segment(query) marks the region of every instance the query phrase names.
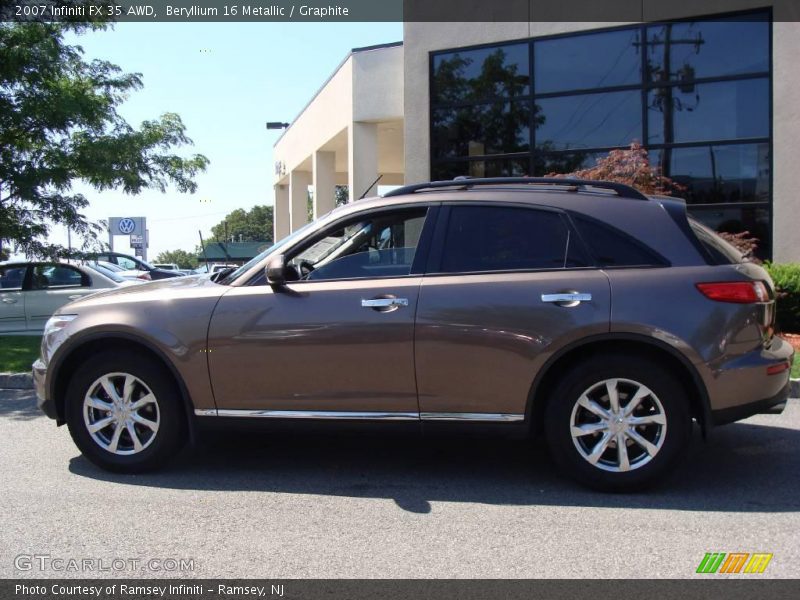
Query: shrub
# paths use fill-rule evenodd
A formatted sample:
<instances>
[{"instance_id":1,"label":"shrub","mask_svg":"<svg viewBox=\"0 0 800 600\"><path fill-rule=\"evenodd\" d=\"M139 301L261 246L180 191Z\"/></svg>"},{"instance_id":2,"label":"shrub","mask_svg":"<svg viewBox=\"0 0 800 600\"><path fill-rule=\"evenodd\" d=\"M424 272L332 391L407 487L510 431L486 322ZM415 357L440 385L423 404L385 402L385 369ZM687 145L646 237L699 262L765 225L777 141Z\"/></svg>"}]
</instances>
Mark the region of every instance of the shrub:
<instances>
[{"instance_id":1,"label":"shrub","mask_svg":"<svg viewBox=\"0 0 800 600\"><path fill-rule=\"evenodd\" d=\"M774 282L777 290L777 325L778 331L788 333L800 333L800 263L791 263L787 264L764 264Z\"/></svg>"}]
</instances>

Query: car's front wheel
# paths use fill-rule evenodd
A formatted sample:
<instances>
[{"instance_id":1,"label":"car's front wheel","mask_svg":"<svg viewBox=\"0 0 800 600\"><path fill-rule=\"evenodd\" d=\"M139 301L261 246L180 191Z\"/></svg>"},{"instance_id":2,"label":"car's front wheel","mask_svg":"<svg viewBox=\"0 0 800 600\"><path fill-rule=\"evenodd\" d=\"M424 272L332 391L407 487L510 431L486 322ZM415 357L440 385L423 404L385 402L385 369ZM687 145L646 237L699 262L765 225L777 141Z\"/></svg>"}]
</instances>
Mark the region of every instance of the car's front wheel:
<instances>
[{"instance_id":1,"label":"car's front wheel","mask_svg":"<svg viewBox=\"0 0 800 600\"><path fill-rule=\"evenodd\" d=\"M671 372L652 361L637 356L617 355L593 359L577 365L563 374L549 399L545 415L548 444L556 462L576 480L593 488L609 491L627 491L645 487L656 482L674 466L688 445L691 429L688 399L684 388Z\"/></svg>"},{"instance_id":2,"label":"car's front wheel","mask_svg":"<svg viewBox=\"0 0 800 600\"><path fill-rule=\"evenodd\" d=\"M95 357L87 361L75 374L69 384L67 394L67 421L72 438L83 454L91 461L104 469L121 472L140 472L160 467L180 449L185 440L185 418L181 409L179 393L174 381L162 366L148 359L131 354L117 354L112 357Z\"/></svg>"}]
</instances>

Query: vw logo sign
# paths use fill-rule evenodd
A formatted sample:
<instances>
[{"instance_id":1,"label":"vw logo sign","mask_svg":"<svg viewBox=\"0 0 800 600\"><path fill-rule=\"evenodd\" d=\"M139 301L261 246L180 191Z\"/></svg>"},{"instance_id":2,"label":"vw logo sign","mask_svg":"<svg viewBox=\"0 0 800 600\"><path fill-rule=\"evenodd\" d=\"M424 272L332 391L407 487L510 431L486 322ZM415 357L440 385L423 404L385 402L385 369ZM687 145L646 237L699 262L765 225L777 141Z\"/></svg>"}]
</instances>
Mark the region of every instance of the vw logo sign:
<instances>
[{"instance_id":1,"label":"vw logo sign","mask_svg":"<svg viewBox=\"0 0 800 600\"><path fill-rule=\"evenodd\" d=\"M119 221L118 226L120 233L125 234L131 234L135 229L135 223L132 219L128 218L124 218Z\"/></svg>"}]
</instances>

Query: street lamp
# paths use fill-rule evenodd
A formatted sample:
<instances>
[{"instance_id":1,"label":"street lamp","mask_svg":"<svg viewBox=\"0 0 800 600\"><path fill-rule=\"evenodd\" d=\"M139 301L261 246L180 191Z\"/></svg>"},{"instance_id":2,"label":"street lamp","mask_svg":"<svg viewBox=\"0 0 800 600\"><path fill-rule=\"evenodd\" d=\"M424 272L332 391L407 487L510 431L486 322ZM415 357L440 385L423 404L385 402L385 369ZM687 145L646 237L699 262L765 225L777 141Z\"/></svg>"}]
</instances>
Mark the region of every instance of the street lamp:
<instances>
[{"instance_id":1,"label":"street lamp","mask_svg":"<svg viewBox=\"0 0 800 600\"><path fill-rule=\"evenodd\" d=\"M266 129L271 130L278 130L288 128L290 124L289 123L281 122L267 122L266 125Z\"/></svg>"}]
</instances>

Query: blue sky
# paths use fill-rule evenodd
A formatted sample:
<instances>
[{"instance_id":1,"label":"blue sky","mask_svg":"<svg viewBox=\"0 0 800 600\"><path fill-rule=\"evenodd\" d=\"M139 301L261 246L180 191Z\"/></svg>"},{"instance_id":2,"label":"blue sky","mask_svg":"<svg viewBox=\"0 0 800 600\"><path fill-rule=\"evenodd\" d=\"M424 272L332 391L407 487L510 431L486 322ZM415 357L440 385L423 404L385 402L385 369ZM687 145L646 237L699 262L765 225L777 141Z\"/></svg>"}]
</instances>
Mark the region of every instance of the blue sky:
<instances>
[{"instance_id":1,"label":"blue sky","mask_svg":"<svg viewBox=\"0 0 800 600\"><path fill-rule=\"evenodd\" d=\"M98 192L86 186L77 187L92 203L86 214L92 221L113 216L147 216L150 239L148 258L152 261L160 251L178 249L193 250L199 242L198 229L205 234L231 210L272 203L272 147L280 132L265 130L265 121L291 121L352 48L402 40L402 23L122 23L111 30L69 38L84 48L86 59L101 58L113 62L127 72L140 72L145 88L132 94L119 111L133 126L169 111L180 114L194 143L179 153L203 153L212 161L207 171L197 179L199 186L196 195L151 191L132 197L116 191ZM116 237L114 250L131 253L126 237ZM66 243L66 233L63 227L54 227L53 241Z\"/></svg>"}]
</instances>

